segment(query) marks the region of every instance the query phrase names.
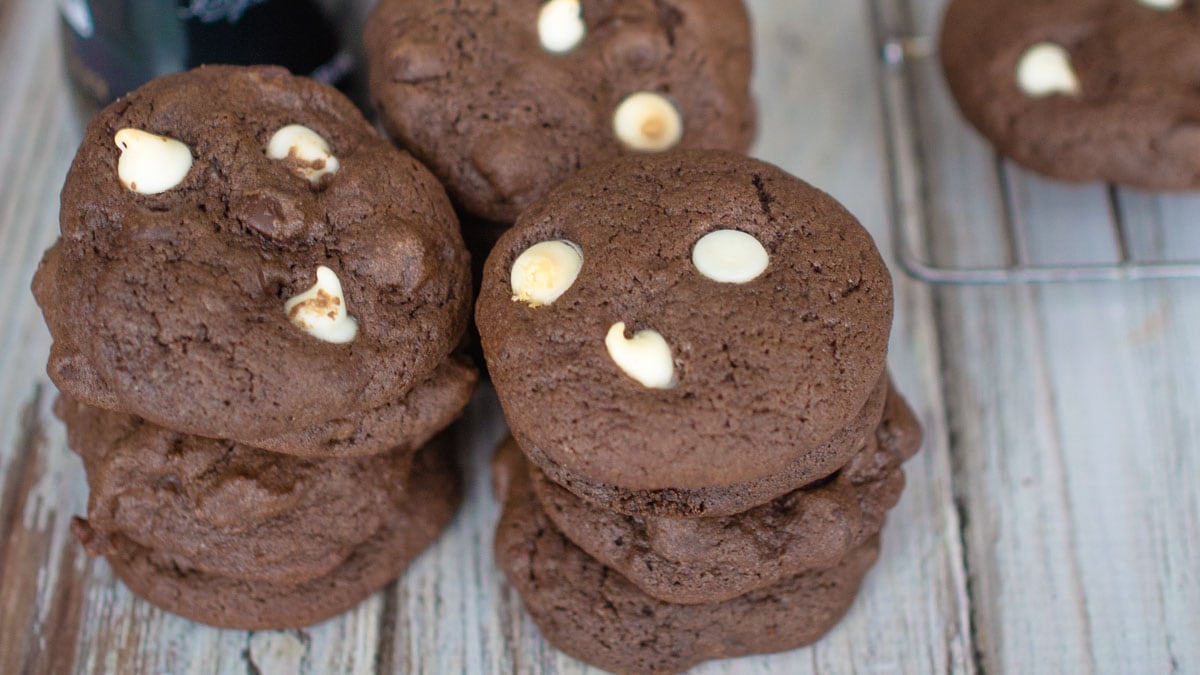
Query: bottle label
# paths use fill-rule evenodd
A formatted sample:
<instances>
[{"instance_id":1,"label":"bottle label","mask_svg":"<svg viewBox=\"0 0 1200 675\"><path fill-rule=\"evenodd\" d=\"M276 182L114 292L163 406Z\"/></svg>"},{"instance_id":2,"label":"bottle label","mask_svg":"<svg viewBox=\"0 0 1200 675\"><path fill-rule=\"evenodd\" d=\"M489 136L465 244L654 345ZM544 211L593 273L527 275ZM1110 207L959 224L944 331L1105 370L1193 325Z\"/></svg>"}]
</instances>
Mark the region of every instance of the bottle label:
<instances>
[{"instance_id":1,"label":"bottle label","mask_svg":"<svg viewBox=\"0 0 1200 675\"><path fill-rule=\"evenodd\" d=\"M203 23L210 24L224 19L230 23L237 23L249 9L266 1L267 0L185 0L180 6L180 16L183 20L196 19Z\"/></svg>"},{"instance_id":2,"label":"bottle label","mask_svg":"<svg viewBox=\"0 0 1200 675\"><path fill-rule=\"evenodd\" d=\"M95 28L91 12L87 0L59 0L60 13L64 19L79 36L85 39L91 38L94 34Z\"/></svg>"}]
</instances>

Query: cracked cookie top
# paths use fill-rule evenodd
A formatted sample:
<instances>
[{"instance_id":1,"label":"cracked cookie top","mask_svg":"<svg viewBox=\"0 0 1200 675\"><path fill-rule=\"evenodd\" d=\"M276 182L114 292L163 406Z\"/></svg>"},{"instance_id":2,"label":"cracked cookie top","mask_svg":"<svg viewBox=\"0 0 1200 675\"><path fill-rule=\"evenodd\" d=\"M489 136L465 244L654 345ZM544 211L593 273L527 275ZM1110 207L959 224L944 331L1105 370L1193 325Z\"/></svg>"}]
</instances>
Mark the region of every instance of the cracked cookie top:
<instances>
[{"instance_id":1,"label":"cracked cookie top","mask_svg":"<svg viewBox=\"0 0 1200 675\"><path fill-rule=\"evenodd\" d=\"M276 68L207 67L158 79L111 105L91 121L62 191L60 242L47 256L33 285L56 343L50 371L60 389L81 401L132 414L177 431L221 438L277 435L400 399L451 353L465 330L470 300L469 262L449 200L435 178L414 159L379 137L350 101L335 90Z\"/></svg>"},{"instance_id":2,"label":"cracked cookie top","mask_svg":"<svg viewBox=\"0 0 1200 675\"><path fill-rule=\"evenodd\" d=\"M892 317L892 280L868 232L833 198L769 164L721 151L683 151L625 158L583 169L529 209L498 243L486 265L476 315L490 372L515 436L570 473L626 489L653 490L730 486L751 482L807 460L824 461L815 451L858 417L883 377Z\"/></svg>"},{"instance_id":3,"label":"cracked cookie top","mask_svg":"<svg viewBox=\"0 0 1200 675\"><path fill-rule=\"evenodd\" d=\"M366 32L372 97L390 134L438 174L457 203L477 217L508 224L563 177L591 163L622 154L663 151L672 147L747 150L755 131L755 109L749 91L752 56L749 18L740 0L382 0L368 22Z\"/></svg>"}]
</instances>

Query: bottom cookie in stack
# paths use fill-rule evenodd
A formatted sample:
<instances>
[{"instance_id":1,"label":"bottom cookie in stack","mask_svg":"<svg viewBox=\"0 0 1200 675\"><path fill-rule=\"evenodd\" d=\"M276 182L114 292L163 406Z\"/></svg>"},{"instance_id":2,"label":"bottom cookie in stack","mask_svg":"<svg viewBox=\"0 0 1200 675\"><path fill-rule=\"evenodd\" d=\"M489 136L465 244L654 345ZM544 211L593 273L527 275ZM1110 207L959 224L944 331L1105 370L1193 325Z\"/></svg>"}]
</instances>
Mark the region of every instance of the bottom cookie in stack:
<instances>
[{"instance_id":1,"label":"bottom cookie in stack","mask_svg":"<svg viewBox=\"0 0 1200 675\"><path fill-rule=\"evenodd\" d=\"M906 401L889 387L881 422L848 463L832 475L741 514L722 517L688 518L626 515L598 508L553 482L526 459L517 443L510 438L498 453L494 473L497 491L506 506L496 538L497 557L546 638L570 654L610 670L643 672L680 671L705 660L789 650L815 641L835 625L850 605L861 581L877 557L879 535L888 511L897 504L905 483L901 466L921 445L921 428Z\"/></svg>"},{"instance_id":2,"label":"bottom cookie in stack","mask_svg":"<svg viewBox=\"0 0 1200 675\"><path fill-rule=\"evenodd\" d=\"M151 425L135 417L94 409L61 397L56 410L67 426L70 445L83 458L91 491L87 519L76 519L72 528L91 554L105 556L129 589L167 610L218 627L256 630L301 627L316 623L348 610L398 576L451 520L461 500L460 478L440 437L418 450L404 450L351 459L297 459L229 442L184 435Z\"/></svg>"},{"instance_id":3,"label":"bottom cookie in stack","mask_svg":"<svg viewBox=\"0 0 1200 675\"><path fill-rule=\"evenodd\" d=\"M536 497L525 458L511 446L498 455L495 467L497 490L505 505L495 540L497 559L545 638L565 652L584 661L617 672L677 672L708 660L790 650L816 641L839 621L851 605L863 578L878 557L878 537L866 541L831 568L795 576L774 585L722 602L688 605L667 603L649 596L625 578L588 555L557 529Z\"/></svg>"}]
</instances>

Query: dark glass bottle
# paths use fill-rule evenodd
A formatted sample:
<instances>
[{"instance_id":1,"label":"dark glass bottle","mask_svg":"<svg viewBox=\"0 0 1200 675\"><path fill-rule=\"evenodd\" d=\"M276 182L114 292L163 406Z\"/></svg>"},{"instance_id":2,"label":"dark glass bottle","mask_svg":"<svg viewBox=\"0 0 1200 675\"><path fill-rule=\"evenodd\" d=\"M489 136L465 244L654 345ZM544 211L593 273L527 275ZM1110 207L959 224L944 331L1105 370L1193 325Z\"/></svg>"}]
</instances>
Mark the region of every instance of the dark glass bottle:
<instances>
[{"instance_id":1,"label":"dark glass bottle","mask_svg":"<svg viewBox=\"0 0 1200 675\"><path fill-rule=\"evenodd\" d=\"M343 48L333 21L314 0L59 0L67 67L84 117L155 77L205 64L276 64L335 85L350 83L355 59Z\"/></svg>"}]
</instances>

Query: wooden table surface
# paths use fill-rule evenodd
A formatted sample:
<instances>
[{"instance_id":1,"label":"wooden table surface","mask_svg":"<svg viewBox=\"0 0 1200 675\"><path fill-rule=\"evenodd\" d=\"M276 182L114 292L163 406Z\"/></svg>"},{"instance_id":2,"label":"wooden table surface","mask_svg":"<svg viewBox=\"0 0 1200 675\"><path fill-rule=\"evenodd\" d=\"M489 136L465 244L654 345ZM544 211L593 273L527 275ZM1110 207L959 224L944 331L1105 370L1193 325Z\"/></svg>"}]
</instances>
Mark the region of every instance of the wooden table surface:
<instances>
[{"instance_id":1,"label":"wooden table surface","mask_svg":"<svg viewBox=\"0 0 1200 675\"><path fill-rule=\"evenodd\" d=\"M891 362L898 382L919 411L929 435L922 453L908 466L909 488L885 530L883 555L848 617L819 645L787 654L708 664L704 673L912 673L959 672L1066 673L1200 673L1200 282L933 288L897 275L897 312ZM53 1L0 0L0 395L0 673L257 673L428 672L432 673L583 672L589 670L545 644L492 563L491 533L498 515L486 479L486 456L505 430L489 390L479 393L458 433L468 465L469 498L456 522L401 580L342 618L302 631L251 633L210 629L161 612L127 593L102 560L90 560L68 532L69 518L85 509L86 483L49 408L56 392L43 371L50 340L28 287L39 256L57 234L57 194L79 138L64 85ZM762 105L762 135L755 153L828 190L850 207L888 250L888 172L878 66L867 0L752 0L759 51L755 86ZM926 139L923 154L935 254L982 259L1004 244L982 227L1004 216L997 184L1034 222L1106 223L1114 204L1105 188L1054 186L1004 164L961 122L936 75L918 79L914 93ZM1200 238L1200 198L1121 193L1119 205L1163 249ZM1045 260L1112 247L1110 239L1085 233L1069 239L1033 236L1030 249ZM942 0L909 0L916 31L933 32Z\"/></svg>"}]
</instances>

